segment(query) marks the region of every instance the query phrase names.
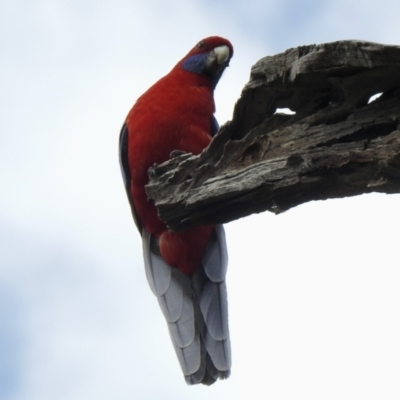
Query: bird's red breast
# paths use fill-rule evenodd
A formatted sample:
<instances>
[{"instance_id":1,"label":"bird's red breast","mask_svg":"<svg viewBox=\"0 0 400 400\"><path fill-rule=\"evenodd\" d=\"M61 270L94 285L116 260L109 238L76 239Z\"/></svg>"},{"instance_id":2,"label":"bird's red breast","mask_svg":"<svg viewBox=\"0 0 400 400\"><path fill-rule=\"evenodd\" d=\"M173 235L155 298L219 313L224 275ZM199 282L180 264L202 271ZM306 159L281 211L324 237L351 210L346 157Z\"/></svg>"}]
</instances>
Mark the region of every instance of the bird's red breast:
<instances>
[{"instance_id":1,"label":"bird's red breast","mask_svg":"<svg viewBox=\"0 0 400 400\"><path fill-rule=\"evenodd\" d=\"M196 47L173 68L170 73L158 81L139 98L127 116L126 123L129 134L128 145L128 157L131 174L131 194L137 215L144 228L160 239L160 249L164 258L169 265L176 266L183 271L193 271L200 259L205 246L212 231L212 227L205 227L193 229L180 233L169 233L165 225L158 217L156 208L152 202L148 201L144 186L148 183L148 170L154 163L160 164L168 160L172 151L179 150L197 155L211 142L211 121L215 108L213 96L214 87L211 79L207 76L190 72L181 67L183 62L193 55L199 54L223 40L222 45L228 43L231 50L231 44L224 39L212 36L206 44L207 49Z\"/></svg>"}]
</instances>

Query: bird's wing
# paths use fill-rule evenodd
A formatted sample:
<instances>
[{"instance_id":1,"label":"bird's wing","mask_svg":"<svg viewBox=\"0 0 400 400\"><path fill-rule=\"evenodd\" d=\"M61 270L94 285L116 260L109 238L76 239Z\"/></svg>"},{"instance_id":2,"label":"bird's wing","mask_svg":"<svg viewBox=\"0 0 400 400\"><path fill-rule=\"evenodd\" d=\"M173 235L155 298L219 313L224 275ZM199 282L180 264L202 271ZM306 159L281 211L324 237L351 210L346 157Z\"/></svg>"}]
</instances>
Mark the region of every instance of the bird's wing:
<instances>
[{"instance_id":1,"label":"bird's wing","mask_svg":"<svg viewBox=\"0 0 400 400\"><path fill-rule=\"evenodd\" d=\"M219 129L219 125L217 120L213 114L211 121L211 136L214 137L218 131Z\"/></svg>"},{"instance_id":2,"label":"bird's wing","mask_svg":"<svg viewBox=\"0 0 400 400\"><path fill-rule=\"evenodd\" d=\"M142 230L142 226L135 209L133 200L130 189L131 183L131 175L129 166L128 155L128 138L129 134L126 122L124 123L121 130L119 140L119 156L120 166L122 174L124 184L134 220L140 234Z\"/></svg>"}]
</instances>

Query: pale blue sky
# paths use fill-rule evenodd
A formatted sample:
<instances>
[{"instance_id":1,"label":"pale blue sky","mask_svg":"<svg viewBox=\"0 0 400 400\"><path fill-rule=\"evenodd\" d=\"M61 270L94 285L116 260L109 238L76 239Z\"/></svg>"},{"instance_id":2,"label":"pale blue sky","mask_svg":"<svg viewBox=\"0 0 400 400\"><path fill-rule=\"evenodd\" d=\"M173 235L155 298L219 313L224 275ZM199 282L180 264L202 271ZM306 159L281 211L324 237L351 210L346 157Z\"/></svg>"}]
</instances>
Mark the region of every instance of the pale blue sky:
<instances>
[{"instance_id":1,"label":"pale blue sky","mask_svg":"<svg viewBox=\"0 0 400 400\"><path fill-rule=\"evenodd\" d=\"M0 3L0 188L0 400L139 400L254 399L399 399L400 276L396 231L400 225L399 196L372 195L349 199L310 203L279 216L263 213L226 225L229 254L228 288L233 360L232 377L209 388L185 385L161 312L145 280L139 237L131 217L119 171L117 148L119 130L128 111L139 95L174 66L198 40L214 34L230 38L235 49L234 58L216 90L217 117L220 123L227 121L256 60L299 45L353 38L396 44L400 35L397 1L325 1L228 1L135 0L98 1L6 0Z\"/></svg>"}]
</instances>

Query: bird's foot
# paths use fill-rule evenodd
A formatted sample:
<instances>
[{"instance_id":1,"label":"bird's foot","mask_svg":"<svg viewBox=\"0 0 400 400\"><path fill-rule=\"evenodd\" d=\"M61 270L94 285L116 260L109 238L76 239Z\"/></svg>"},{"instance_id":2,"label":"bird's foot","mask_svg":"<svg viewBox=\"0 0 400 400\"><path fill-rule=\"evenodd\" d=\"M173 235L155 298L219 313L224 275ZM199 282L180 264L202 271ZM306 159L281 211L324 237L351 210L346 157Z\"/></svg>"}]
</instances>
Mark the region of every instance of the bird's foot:
<instances>
[{"instance_id":1,"label":"bird's foot","mask_svg":"<svg viewBox=\"0 0 400 400\"><path fill-rule=\"evenodd\" d=\"M158 166L158 164L154 163L150 168L149 166L148 173L149 178L156 178L157 174L156 175L156 170L155 170Z\"/></svg>"},{"instance_id":2,"label":"bird's foot","mask_svg":"<svg viewBox=\"0 0 400 400\"><path fill-rule=\"evenodd\" d=\"M173 159L184 154L187 154L187 152L180 150L173 150L170 154L170 158Z\"/></svg>"}]
</instances>

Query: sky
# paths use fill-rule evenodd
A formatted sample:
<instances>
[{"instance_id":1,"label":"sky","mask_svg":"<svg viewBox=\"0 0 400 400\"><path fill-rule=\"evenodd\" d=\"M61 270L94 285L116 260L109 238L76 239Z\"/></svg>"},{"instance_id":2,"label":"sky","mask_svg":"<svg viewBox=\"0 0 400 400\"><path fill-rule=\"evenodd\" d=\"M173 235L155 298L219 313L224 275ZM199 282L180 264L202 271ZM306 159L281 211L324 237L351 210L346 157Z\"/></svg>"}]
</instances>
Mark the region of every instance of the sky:
<instances>
[{"instance_id":1,"label":"sky","mask_svg":"<svg viewBox=\"0 0 400 400\"><path fill-rule=\"evenodd\" d=\"M0 5L0 225L0 400L121 400L272 399L398 399L400 395L400 290L397 230L400 224L399 195L373 194L350 198L307 203L278 216L268 213L253 215L225 225L230 260L227 280L233 365L231 377L210 387L186 385L169 338L167 326L145 278L140 237L133 223L122 182L118 161L118 137L124 118L136 99L154 82L164 75L202 38L216 34L231 40L236 52L215 93L217 118L221 124L231 119L233 108L256 60L298 46L347 39L357 39L389 44L399 44L398 1L329 0L325 1L225 0L69 0L1 0Z\"/></svg>"}]
</instances>

